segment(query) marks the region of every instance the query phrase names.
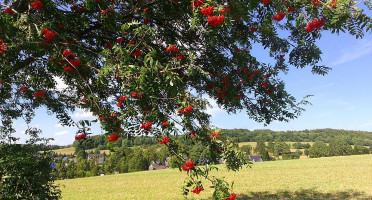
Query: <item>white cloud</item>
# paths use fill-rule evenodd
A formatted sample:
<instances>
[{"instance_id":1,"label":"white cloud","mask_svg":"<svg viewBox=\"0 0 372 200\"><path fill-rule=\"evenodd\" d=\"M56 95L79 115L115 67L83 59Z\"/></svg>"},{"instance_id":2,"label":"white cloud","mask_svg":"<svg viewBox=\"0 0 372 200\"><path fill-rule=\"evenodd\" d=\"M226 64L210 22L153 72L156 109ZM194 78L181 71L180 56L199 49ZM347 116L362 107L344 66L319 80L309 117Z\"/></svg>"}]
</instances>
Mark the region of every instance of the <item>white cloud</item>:
<instances>
[{"instance_id":1,"label":"white cloud","mask_svg":"<svg viewBox=\"0 0 372 200\"><path fill-rule=\"evenodd\" d=\"M331 66L339 65L345 63L362 57L368 55L372 54L372 40L362 39L364 40L359 40L356 44L350 47L348 47L340 52L341 56L338 57L337 61L331 63Z\"/></svg>"},{"instance_id":2,"label":"white cloud","mask_svg":"<svg viewBox=\"0 0 372 200\"><path fill-rule=\"evenodd\" d=\"M93 117L93 113L92 112L88 112L81 109L78 109L73 115L74 118L86 118L84 119L88 118L92 118Z\"/></svg>"},{"instance_id":3,"label":"white cloud","mask_svg":"<svg viewBox=\"0 0 372 200\"><path fill-rule=\"evenodd\" d=\"M65 130L63 131L62 131L54 133L55 136L59 136L69 134L69 132Z\"/></svg>"},{"instance_id":4,"label":"white cloud","mask_svg":"<svg viewBox=\"0 0 372 200\"><path fill-rule=\"evenodd\" d=\"M67 86L63 80L59 77L55 76L54 79L57 83L57 87L56 85L57 90L62 90L66 88L67 88Z\"/></svg>"},{"instance_id":5,"label":"white cloud","mask_svg":"<svg viewBox=\"0 0 372 200\"><path fill-rule=\"evenodd\" d=\"M20 130L16 129L16 134L21 135L25 135L25 131L27 130Z\"/></svg>"},{"instance_id":6,"label":"white cloud","mask_svg":"<svg viewBox=\"0 0 372 200\"><path fill-rule=\"evenodd\" d=\"M206 97L206 99L210 104L210 106L207 106L206 113L207 113L213 116L214 115L216 115L224 111L223 109L219 108L219 107L216 101L210 98L211 97Z\"/></svg>"},{"instance_id":7,"label":"white cloud","mask_svg":"<svg viewBox=\"0 0 372 200\"><path fill-rule=\"evenodd\" d=\"M49 141L49 144L52 145L56 145L63 146L67 145L67 143L59 141L53 140Z\"/></svg>"}]
</instances>

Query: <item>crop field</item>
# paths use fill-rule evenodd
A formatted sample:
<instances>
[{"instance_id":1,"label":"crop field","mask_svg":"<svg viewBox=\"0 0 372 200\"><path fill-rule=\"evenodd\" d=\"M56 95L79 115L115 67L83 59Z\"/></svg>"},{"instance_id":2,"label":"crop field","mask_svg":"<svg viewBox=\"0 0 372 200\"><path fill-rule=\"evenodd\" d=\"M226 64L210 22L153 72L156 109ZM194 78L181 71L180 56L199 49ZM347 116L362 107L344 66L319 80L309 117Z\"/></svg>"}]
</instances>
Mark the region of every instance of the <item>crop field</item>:
<instances>
[{"instance_id":1,"label":"crop field","mask_svg":"<svg viewBox=\"0 0 372 200\"><path fill-rule=\"evenodd\" d=\"M58 154L60 154L73 155L75 151L75 147L70 147L66 148L52 150ZM251 145L253 149L254 148L256 147L257 142L240 142L242 143L238 143L238 144L240 147L244 145ZM108 154L111 152L108 150L100 150L100 153L104 153ZM310 143L308 144L313 145L314 142L300 142L304 144L306 143ZM286 143L291 145L296 142L286 142ZM86 152L92 151L95 149L90 149L85 151L88 151ZM291 149L292 152L294 152L297 150L295 149ZM308 156L306 156L301 156L301 158L304 158ZM268 142L265 142L266 145L268 145ZM304 149L301 149L301 151L304 151Z\"/></svg>"},{"instance_id":2,"label":"crop field","mask_svg":"<svg viewBox=\"0 0 372 200\"><path fill-rule=\"evenodd\" d=\"M240 146L240 147L244 145L249 145L253 147L251 148L255 148L257 143L257 142L241 142L237 144ZM299 142L303 144L304 144L308 143L312 146L314 143L315 142ZM285 142L286 144L290 144L292 147L292 144L297 143L295 142ZM268 145L268 142L265 142L265 145Z\"/></svg>"},{"instance_id":3,"label":"crop field","mask_svg":"<svg viewBox=\"0 0 372 200\"><path fill-rule=\"evenodd\" d=\"M65 148L53 150L55 153L60 154L73 155L75 152L75 147L67 147L69 148ZM108 150L100 150L101 155L102 154L104 153L108 154L111 152ZM85 151L87 152L94 151L94 149L89 149L87 150Z\"/></svg>"},{"instance_id":4,"label":"crop field","mask_svg":"<svg viewBox=\"0 0 372 200\"><path fill-rule=\"evenodd\" d=\"M224 176L228 182L235 181L233 192L237 194L237 199L339 199L372 199L372 155L358 155L356 156L348 156L292 160L286 160L256 163L250 168L244 168L238 172L228 172L223 165L219 165L220 169L218 173L219 177ZM169 169L167 170L149 171L121 174L58 181L57 184L61 185L63 199L70 200L90 199L94 200L135 199L156 199L160 200L169 199L183 199L181 189L184 180L186 176L185 172L181 172L177 169ZM211 195L213 190L206 183L204 186L205 190L198 195L194 194L189 195L189 199L208 199Z\"/></svg>"}]
</instances>

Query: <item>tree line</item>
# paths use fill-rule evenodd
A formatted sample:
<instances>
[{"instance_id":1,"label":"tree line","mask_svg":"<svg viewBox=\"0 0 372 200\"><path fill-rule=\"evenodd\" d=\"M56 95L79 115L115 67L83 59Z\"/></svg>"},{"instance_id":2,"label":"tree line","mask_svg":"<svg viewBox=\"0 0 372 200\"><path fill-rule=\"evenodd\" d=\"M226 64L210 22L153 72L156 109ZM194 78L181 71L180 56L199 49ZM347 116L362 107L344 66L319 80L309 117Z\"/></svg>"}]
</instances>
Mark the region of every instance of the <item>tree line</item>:
<instances>
[{"instance_id":1,"label":"tree line","mask_svg":"<svg viewBox=\"0 0 372 200\"><path fill-rule=\"evenodd\" d=\"M263 141L268 142L272 141L277 141L306 142L312 142L321 141L325 143L329 143L334 138L342 138L347 144L351 145L372 146L372 133L364 131L357 131L334 129L318 129L310 130L306 129L301 131L274 131L267 129L263 129L255 130L251 131L246 129L223 129L222 131L221 140L225 140L231 138L236 142L250 142Z\"/></svg>"},{"instance_id":2,"label":"tree line","mask_svg":"<svg viewBox=\"0 0 372 200\"><path fill-rule=\"evenodd\" d=\"M98 141L104 136L92 136L93 142L88 140L74 143L76 157L71 156L69 159L62 160L67 155L59 155L55 157L56 165L54 172L57 178L61 179L83 177L96 176L102 174L127 173L132 172L148 170L152 162L161 162L163 165L167 157L170 157L168 167L173 168L179 168L182 164L181 160L175 156L171 156L168 148L164 145L160 145L151 137L138 137L133 140L125 139L121 139L117 141L109 154L104 154L104 159L102 163L98 163L100 148L107 147L100 143L93 151L87 152L86 150L91 148L93 144L99 144L94 141ZM230 132L222 134L224 140L229 139L237 149L238 148L247 155L255 154L260 155L264 161L299 159L301 155L305 155L311 158L336 156L368 154L372 152L372 146L368 147L361 145L350 145L342 134L334 138L330 139L329 144L322 141L317 141L312 144L304 142L296 142L291 145L277 138L273 141L266 142L259 140L254 148L250 145L244 145L239 148L238 144L234 142L239 138ZM215 152L209 148L204 148L201 142L192 142L181 135L172 137L179 145L178 151L186 158L191 159L199 165L214 164L220 163L219 158ZM87 158L89 154L93 155L89 161ZM291 153L291 149L297 150Z\"/></svg>"},{"instance_id":3,"label":"tree line","mask_svg":"<svg viewBox=\"0 0 372 200\"><path fill-rule=\"evenodd\" d=\"M312 142L321 141L328 144L334 138L341 138L349 145L372 146L372 133L364 131L355 131L335 129L318 129L310 130L306 129L301 131L274 131L267 129L260 129L251 131L247 129L223 129L219 139L223 141L232 140L236 143L243 142L255 142L260 141L269 142L280 141L284 142L288 141L295 142ZM147 136L138 136L140 137L121 138L116 141L114 145L118 147L124 146L131 147L135 146L152 145L158 144L158 138ZM95 135L90 137L84 144L87 149L92 149L97 148L100 150L104 150L108 149L107 135ZM176 135L171 137L186 143L185 144L190 145L190 140L185 139L185 135ZM52 145L50 149L59 149L78 145L79 141L74 141L73 145L61 146Z\"/></svg>"},{"instance_id":4,"label":"tree line","mask_svg":"<svg viewBox=\"0 0 372 200\"><path fill-rule=\"evenodd\" d=\"M58 179L68 179L82 177L97 176L101 174L106 174L125 173L148 170L152 162L158 162L164 165L166 158L171 157L167 167L171 168L180 168L183 163L180 159L175 156L171 156L168 148L164 145L154 144L156 145L130 146L126 145L128 140L125 139L121 141L121 145L115 146L109 154L103 153L104 159L102 163L98 162L100 153L98 147L94 151L86 152L87 147L83 145L76 145L75 150L75 156L58 155L54 158L56 165L54 172L53 172ZM200 165L213 164L218 164L218 158L216 153L208 148L203 147L202 142L197 142L186 145L182 144L180 140L175 141L179 144L179 150L186 158L191 159L196 163ZM93 158L88 160L89 153Z\"/></svg>"}]
</instances>

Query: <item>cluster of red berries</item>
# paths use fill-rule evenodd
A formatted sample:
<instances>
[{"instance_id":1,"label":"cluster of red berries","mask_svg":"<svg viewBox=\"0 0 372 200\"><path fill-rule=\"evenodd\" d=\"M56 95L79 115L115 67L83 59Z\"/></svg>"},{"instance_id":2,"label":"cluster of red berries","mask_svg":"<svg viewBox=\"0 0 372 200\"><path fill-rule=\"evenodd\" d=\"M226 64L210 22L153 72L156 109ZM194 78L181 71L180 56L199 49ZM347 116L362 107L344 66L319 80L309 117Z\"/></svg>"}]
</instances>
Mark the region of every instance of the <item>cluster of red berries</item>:
<instances>
[{"instance_id":1,"label":"cluster of red berries","mask_svg":"<svg viewBox=\"0 0 372 200\"><path fill-rule=\"evenodd\" d=\"M227 90L219 90L217 91L218 95L219 100L220 99L224 99L224 98L227 94Z\"/></svg>"},{"instance_id":2,"label":"cluster of red berries","mask_svg":"<svg viewBox=\"0 0 372 200\"><path fill-rule=\"evenodd\" d=\"M76 54L72 53L72 51L68 50L64 50L62 54L64 55L62 56L65 56L67 58L72 58L76 57Z\"/></svg>"},{"instance_id":3,"label":"cluster of red berries","mask_svg":"<svg viewBox=\"0 0 372 200\"><path fill-rule=\"evenodd\" d=\"M200 7L204 5L204 0L195 0L191 2L191 6L192 8L196 8Z\"/></svg>"},{"instance_id":4,"label":"cluster of red berries","mask_svg":"<svg viewBox=\"0 0 372 200\"><path fill-rule=\"evenodd\" d=\"M211 140L215 138L219 138L221 133L220 131L216 132L212 132L212 136L210 138Z\"/></svg>"},{"instance_id":5,"label":"cluster of red berries","mask_svg":"<svg viewBox=\"0 0 372 200\"><path fill-rule=\"evenodd\" d=\"M51 40L58 35L58 34L51 31L47 29L42 29L42 32L44 36L47 40Z\"/></svg>"},{"instance_id":6,"label":"cluster of red berries","mask_svg":"<svg viewBox=\"0 0 372 200\"><path fill-rule=\"evenodd\" d=\"M135 92L133 92L131 95L131 97L136 98L136 99L141 98L141 93L137 92L139 93Z\"/></svg>"},{"instance_id":7,"label":"cluster of red berries","mask_svg":"<svg viewBox=\"0 0 372 200\"><path fill-rule=\"evenodd\" d=\"M317 0L316 1L312 0L312 4L316 6L317 8L319 5L319 1Z\"/></svg>"},{"instance_id":8,"label":"cluster of red berries","mask_svg":"<svg viewBox=\"0 0 372 200\"><path fill-rule=\"evenodd\" d=\"M43 3L40 1L39 0L32 2L31 5L35 10L39 10L43 7Z\"/></svg>"},{"instance_id":9,"label":"cluster of red berries","mask_svg":"<svg viewBox=\"0 0 372 200\"><path fill-rule=\"evenodd\" d=\"M137 49L132 53L132 56L134 56L138 57L142 55L142 54L141 50Z\"/></svg>"},{"instance_id":10,"label":"cluster of red berries","mask_svg":"<svg viewBox=\"0 0 372 200\"><path fill-rule=\"evenodd\" d=\"M285 19L283 18L287 15L284 13L278 12L276 16L272 16L272 18L271 16L272 20L281 21L283 19Z\"/></svg>"},{"instance_id":11,"label":"cluster of red berries","mask_svg":"<svg viewBox=\"0 0 372 200\"><path fill-rule=\"evenodd\" d=\"M45 93L45 91L38 91L34 93L34 97L43 97Z\"/></svg>"},{"instance_id":12,"label":"cluster of red berries","mask_svg":"<svg viewBox=\"0 0 372 200\"><path fill-rule=\"evenodd\" d=\"M271 0L262 0L262 1L264 4L268 4Z\"/></svg>"},{"instance_id":13,"label":"cluster of red berries","mask_svg":"<svg viewBox=\"0 0 372 200\"><path fill-rule=\"evenodd\" d=\"M168 144L170 140L170 138L166 136L165 137L164 135L163 140L159 141L159 144Z\"/></svg>"},{"instance_id":14,"label":"cluster of red berries","mask_svg":"<svg viewBox=\"0 0 372 200\"><path fill-rule=\"evenodd\" d=\"M77 67L81 64L81 60L76 59L74 60L69 60L70 64L74 67L76 68Z\"/></svg>"},{"instance_id":15,"label":"cluster of red berries","mask_svg":"<svg viewBox=\"0 0 372 200\"><path fill-rule=\"evenodd\" d=\"M162 126L165 127L169 124L169 121L164 121L166 122L162 122Z\"/></svg>"},{"instance_id":16,"label":"cluster of red berries","mask_svg":"<svg viewBox=\"0 0 372 200\"><path fill-rule=\"evenodd\" d=\"M123 106L123 102L126 101L127 97L128 96L120 96L117 101L116 105L119 107L122 107Z\"/></svg>"},{"instance_id":17,"label":"cluster of red berries","mask_svg":"<svg viewBox=\"0 0 372 200\"><path fill-rule=\"evenodd\" d=\"M320 29L324 24L324 18L320 18L322 19L314 20L308 24L307 23L306 30L306 31L310 33L311 32L315 30L316 29Z\"/></svg>"},{"instance_id":18,"label":"cluster of red berries","mask_svg":"<svg viewBox=\"0 0 372 200\"><path fill-rule=\"evenodd\" d=\"M7 49L7 45L3 43L3 41L4 40L0 39L0 44L1 42L0 47L0 54L3 54Z\"/></svg>"},{"instance_id":19,"label":"cluster of red berries","mask_svg":"<svg viewBox=\"0 0 372 200\"><path fill-rule=\"evenodd\" d=\"M334 10L335 9L337 4L337 0L332 0L329 2L331 2L331 6Z\"/></svg>"},{"instance_id":20,"label":"cluster of red berries","mask_svg":"<svg viewBox=\"0 0 372 200\"><path fill-rule=\"evenodd\" d=\"M223 15L219 16L208 16L208 19L207 20L209 24L213 27L216 27L222 23L223 23L225 16Z\"/></svg>"},{"instance_id":21,"label":"cluster of red berries","mask_svg":"<svg viewBox=\"0 0 372 200\"><path fill-rule=\"evenodd\" d=\"M210 16L213 12L214 6L210 6L206 7L203 7L201 11L201 13L205 16Z\"/></svg>"},{"instance_id":22,"label":"cluster of red berries","mask_svg":"<svg viewBox=\"0 0 372 200\"><path fill-rule=\"evenodd\" d=\"M28 87L22 86L21 87L20 92L23 93L25 93L28 89Z\"/></svg>"},{"instance_id":23,"label":"cluster of red berries","mask_svg":"<svg viewBox=\"0 0 372 200\"><path fill-rule=\"evenodd\" d=\"M115 141L117 141L120 137L120 135L118 134L113 134L115 135L111 135L108 139L108 142Z\"/></svg>"},{"instance_id":24,"label":"cluster of red berries","mask_svg":"<svg viewBox=\"0 0 372 200\"><path fill-rule=\"evenodd\" d=\"M14 10L8 7L3 11L9 14L13 14L16 12Z\"/></svg>"},{"instance_id":25,"label":"cluster of red berries","mask_svg":"<svg viewBox=\"0 0 372 200\"><path fill-rule=\"evenodd\" d=\"M233 192L229 197L224 199L225 200L235 200L236 196L235 192L234 194Z\"/></svg>"},{"instance_id":26,"label":"cluster of red berries","mask_svg":"<svg viewBox=\"0 0 372 200\"><path fill-rule=\"evenodd\" d=\"M183 109L179 110L178 109L178 113L180 113L189 114L192 110L192 106L189 106Z\"/></svg>"},{"instance_id":27,"label":"cluster of red berries","mask_svg":"<svg viewBox=\"0 0 372 200\"><path fill-rule=\"evenodd\" d=\"M87 137L88 134L86 133L85 133L75 136L75 140L81 140Z\"/></svg>"},{"instance_id":28,"label":"cluster of red berries","mask_svg":"<svg viewBox=\"0 0 372 200\"><path fill-rule=\"evenodd\" d=\"M194 131L190 136L191 140L192 139L196 136L196 131Z\"/></svg>"},{"instance_id":29,"label":"cluster of red berries","mask_svg":"<svg viewBox=\"0 0 372 200\"><path fill-rule=\"evenodd\" d=\"M68 59L68 60L72 67L69 67L71 66L66 66L64 69L66 73L73 73L74 71L73 67L76 68L80 66L81 62L82 61L78 59L74 59L76 56L76 54L69 50L64 50L62 54L62 55ZM64 65L64 63L59 63L62 65Z\"/></svg>"},{"instance_id":30,"label":"cluster of red berries","mask_svg":"<svg viewBox=\"0 0 372 200\"><path fill-rule=\"evenodd\" d=\"M189 170L194 168L195 164L191 159L185 163L186 164L181 166L181 167L183 171L189 171Z\"/></svg>"},{"instance_id":31,"label":"cluster of red berries","mask_svg":"<svg viewBox=\"0 0 372 200\"><path fill-rule=\"evenodd\" d=\"M197 194L198 194L203 190L205 189L202 187L198 187L200 186L197 187L194 189L190 191L194 193Z\"/></svg>"},{"instance_id":32,"label":"cluster of red berries","mask_svg":"<svg viewBox=\"0 0 372 200\"><path fill-rule=\"evenodd\" d=\"M176 53L180 52L179 51L179 49L174 45L169 46L166 50L166 52L170 52L172 51ZM179 55L173 58L176 60L183 60L184 58L183 54Z\"/></svg>"},{"instance_id":33,"label":"cluster of red berries","mask_svg":"<svg viewBox=\"0 0 372 200\"><path fill-rule=\"evenodd\" d=\"M250 32L253 33L255 32L255 26L254 26L250 28Z\"/></svg>"},{"instance_id":34,"label":"cluster of red berries","mask_svg":"<svg viewBox=\"0 0 372 200\"><path fill-rule=\"evenodd\" d=\"M143 123L140 127L140 129L150 130L152 126L152 122L147 122L149 123Z\"/></svg>"},{"instance_id":35,"label":"cluster of red berries","mask_svg":"<svg viewBox=\"0 0 372 200\"><path fill-rule=\"evenodd\" d=\"M166 52L170 52L173 51L176 53L180 52L179 51L178 48L174 45L172 45L166 49Z\"/></svg>"},{"instance_id":36,"label":"cluster of red berries","mask_svg":"<svg viewBox=\"0 0 372 200\"><path fill-rule=\"evenodd\" d=\"M184 58L183 54L180 55L173 58L176 60L183 60Z\"/></svg>"}]
</instances>

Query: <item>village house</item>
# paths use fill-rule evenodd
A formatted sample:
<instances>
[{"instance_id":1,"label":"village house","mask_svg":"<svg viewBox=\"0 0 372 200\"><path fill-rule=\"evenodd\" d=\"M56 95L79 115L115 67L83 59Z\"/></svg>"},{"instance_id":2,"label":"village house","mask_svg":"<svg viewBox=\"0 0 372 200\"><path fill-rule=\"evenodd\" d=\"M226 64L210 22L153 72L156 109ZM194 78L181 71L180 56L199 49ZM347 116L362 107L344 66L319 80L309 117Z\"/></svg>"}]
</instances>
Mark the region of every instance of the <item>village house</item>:
<instances>
[{"instance_id":1,"label":"village house","mask_svg":"<svg viewBox=\"0 0 372 200\"><path fill-rule=\"evenodd\" d=\"M263 160L261 156L262 155L249 155L247 156L251 162L263 162Z\"/></svg>"}]
</instances>

